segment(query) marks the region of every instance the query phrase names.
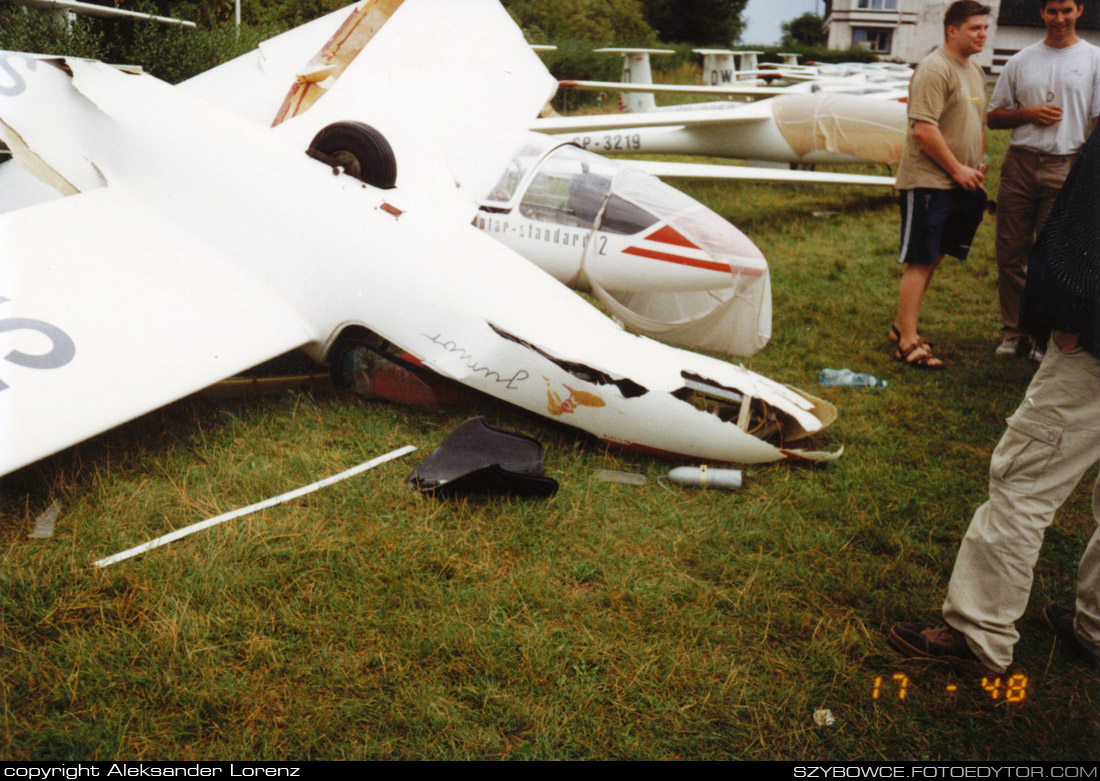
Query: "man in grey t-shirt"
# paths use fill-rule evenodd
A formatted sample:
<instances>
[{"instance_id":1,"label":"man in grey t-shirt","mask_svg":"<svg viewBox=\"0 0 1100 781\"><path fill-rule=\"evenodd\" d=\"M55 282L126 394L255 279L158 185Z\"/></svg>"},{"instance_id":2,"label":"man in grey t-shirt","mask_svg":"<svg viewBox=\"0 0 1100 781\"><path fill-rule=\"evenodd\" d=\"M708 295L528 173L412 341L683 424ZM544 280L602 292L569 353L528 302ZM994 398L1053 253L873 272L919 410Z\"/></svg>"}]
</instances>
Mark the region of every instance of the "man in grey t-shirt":
<instances>
[{"instance_id":1,"label":"man in grey t-shirt","mask_svg":"<svg viewBox=\"0 0 1100 781\"><path fill-rule=\"evenodd\" d=\"M994 352L999 356L1013 356L1027 345L1019 329L1020 300L1026 277L1027 259L1038 233L1078 153L1089 134L1090 125L1100 113L1100 49L1078 38L1074 27L1084 8L1079 0L1039 0L1039 12L1047 30L1044 40L1020 51L1007 62L991 98L987 120L990 129L1014 129L1002 167L997 202L996 243L999 294L1002 320L1001 343Z\"/></svg>"}]
</instances>

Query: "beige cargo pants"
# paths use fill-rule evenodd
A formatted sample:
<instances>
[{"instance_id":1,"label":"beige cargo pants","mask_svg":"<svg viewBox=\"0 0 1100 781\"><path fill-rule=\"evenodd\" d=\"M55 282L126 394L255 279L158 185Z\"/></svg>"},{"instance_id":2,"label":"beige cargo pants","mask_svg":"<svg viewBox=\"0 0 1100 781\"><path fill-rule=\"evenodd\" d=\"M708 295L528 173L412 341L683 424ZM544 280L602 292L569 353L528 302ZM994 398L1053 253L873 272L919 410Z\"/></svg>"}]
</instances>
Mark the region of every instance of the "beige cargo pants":
<instances>
[{"instance_id":1,"label":"beige cargo pants","mask_svg":"<svg viewBox=\"0 0 1100 781\"><path fill-rule=\"evenodd\" d=\"M1080 348L1063 354L1052 341L1019 409L1008 419L1008 426L991 459L989 500L976 511L959 549L943 609L947 623L965 635L972 650L991 669L1004 672L1012 662L1014 644L1020 639L1013 623L1025 613L1044 532L1081 477L1100 457L1100 360ZM1098 524L1079 563L1075 628L1078 639L1100 661L1100 479L1093 491L1093 514Z\"/></svg>"}]
</instances>

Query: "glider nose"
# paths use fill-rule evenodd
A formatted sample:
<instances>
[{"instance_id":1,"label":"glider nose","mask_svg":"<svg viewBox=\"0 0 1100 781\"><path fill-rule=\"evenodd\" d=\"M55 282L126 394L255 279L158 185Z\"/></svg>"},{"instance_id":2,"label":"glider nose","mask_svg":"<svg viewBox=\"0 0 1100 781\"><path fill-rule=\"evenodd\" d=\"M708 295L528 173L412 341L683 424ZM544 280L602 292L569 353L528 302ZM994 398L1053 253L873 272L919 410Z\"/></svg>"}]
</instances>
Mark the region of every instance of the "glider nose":
<instances>
[{"instance_id":1,"label":"glider nose","mask_svg":"<svg viewBox=\"0 0 1100 781\"><path fill-rule=\"evenodd\" d=\"M711 290L727 287L738 287L749 278L767 277L767 265L762 252L748 237L722 217L693 198L648 174L635 169L626 169L616 177L612 186L612 194L652 216L650 225L635 235L623 251L627 255L648 260L645 266L653 276L647 289L668 291Z\"/></svg>"},{"instance_id":2,"label":"glider nose","mask_svg":"<svg viewBox=\"0 0 1100 781\"><path fill-rule=\"evenodd\" d=\"M677 215L659 232L668 240L675 236L694 250L705 255L707 260L701 262L701 267L728 273L735 277L759 277L767 275L767 263L761 250L740 230L711 210L699 204L697 209Z\"/></svg>"}]
</instances>

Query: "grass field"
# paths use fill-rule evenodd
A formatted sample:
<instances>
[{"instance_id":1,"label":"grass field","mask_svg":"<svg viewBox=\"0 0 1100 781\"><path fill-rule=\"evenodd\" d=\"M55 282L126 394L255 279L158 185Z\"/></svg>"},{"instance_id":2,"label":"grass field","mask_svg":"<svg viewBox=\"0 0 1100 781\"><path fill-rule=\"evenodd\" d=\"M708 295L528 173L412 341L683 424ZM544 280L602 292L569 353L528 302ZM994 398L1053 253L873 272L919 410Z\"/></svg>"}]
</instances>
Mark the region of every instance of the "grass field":
<instances>
[{"instance_id":1,"label":"grass field","mask_svg":"<svg viewBox=\"0 0 1100 781\"><path fill-rule=\"evenodd\" d=\"M883 633L896 620L936 620L959 538L985 492L989 455L1033 372L1026 362L993 359L998 333L991 218L982 227L969 261L947 260L926 300L922 331L950 364L943 373L917 372L892 361L887 341L898 280L896 205L890 195L839 187L700 186L689 191L752 236L772 264L775 313L773 342L746 365L828 399L841 411L829 439L847 452L829 467L750 466L741 492L666 491L655 482L671 464L609 451L572 432L487 400L436 412L367 402L326 390L230 402L191 397L2 479L0 489L0 759L407 759L521 758L748 759L1100 759L1099 679L1042 630L1035 613L1048 602L1072 600L1077 559L1092 528L1089 472L1048 534L1013 671L1029 676L1024 701L1006 702L1007 678L995 693L975 678L893 655ZM440 502L404 487L404 476L457 424L472 415L539 438L560 490L551 500ZM319 479L406 443L421 451L305 498L204 532L102 571L90 562L171 530ZM824 389L815 380L823 366L867 371L890 382L886 389ZM27 540L35 518L56 499L64 508L52 539ZM649 477L644 487L598 482L594 469L634 470ZM995 162L1006 144L999 132L989 140ZM830 709L834 724L815 726L818 709Z\"/></svg>"}]
</instances>

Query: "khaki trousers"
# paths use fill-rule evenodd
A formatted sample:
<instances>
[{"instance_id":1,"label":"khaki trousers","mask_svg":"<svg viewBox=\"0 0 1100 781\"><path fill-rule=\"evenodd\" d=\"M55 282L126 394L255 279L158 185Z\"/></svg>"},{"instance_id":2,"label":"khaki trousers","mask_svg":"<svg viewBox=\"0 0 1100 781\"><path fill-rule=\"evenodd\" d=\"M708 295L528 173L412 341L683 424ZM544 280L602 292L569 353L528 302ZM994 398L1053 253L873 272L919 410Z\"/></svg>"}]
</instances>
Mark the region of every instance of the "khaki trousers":
<instances>
[{"instance_id":1,"label":"khaki trousers","mask_svg":"<svg viewBox=\"0 0 1100 781\"><path fill-rule=\"evenodd\" d=\"M1018 327L1021 298L1026 278L1027 264L1034 242L1077 155L1048 155L1010 145L1003 162L997 196L995 245L998 268L998 288L1002 320L1002 339L1021 337Z\"/></svg>"},{"instance_id":2,"label":"khaki trousers","mask_svg":"<svg viewBox=\"0 0 1100 781\"><path fill-rule=\"evenodd\" d=\"M1013 648L1019 637L1013 623L1024 614L1045 529L1085 472L1100 459L1100 360L1080 348L1063 354L1051 340L1044 359L991 458L989 500L977 510L961 544L942 611L947 623L965 635L972 650L991 669L1004 672L1012 662ZM1100 524L1091 537L1079 565L1075 628L1078 639L1100 660ZM1100 479L1093 491L1093 517L1100 523Z\"/></svg>"}]
</instances>

